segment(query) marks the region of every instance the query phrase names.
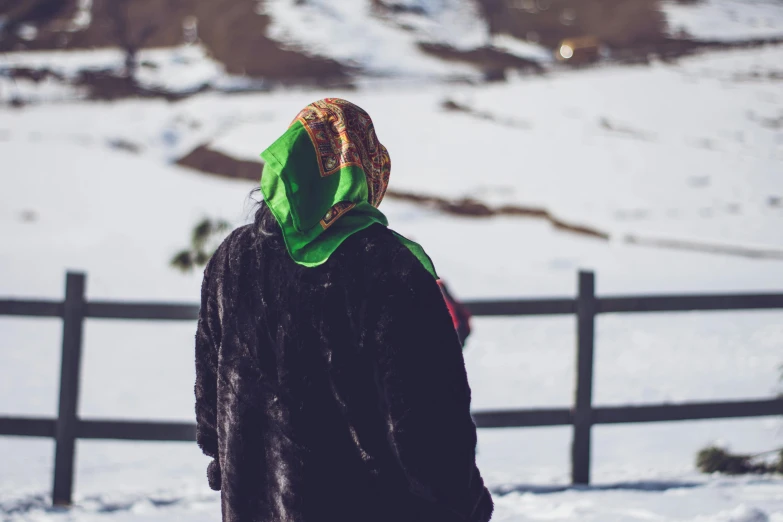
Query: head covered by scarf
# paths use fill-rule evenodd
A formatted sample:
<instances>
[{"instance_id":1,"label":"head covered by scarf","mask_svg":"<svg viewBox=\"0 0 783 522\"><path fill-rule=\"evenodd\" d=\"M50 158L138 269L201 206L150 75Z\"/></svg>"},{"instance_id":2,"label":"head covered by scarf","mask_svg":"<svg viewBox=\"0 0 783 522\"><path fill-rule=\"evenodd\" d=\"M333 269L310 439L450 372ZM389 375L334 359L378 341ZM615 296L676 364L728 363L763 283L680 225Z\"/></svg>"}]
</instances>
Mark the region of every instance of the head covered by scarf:
<instances>
[{"instance_id":1,"label":"head covered by scarf","mask_svg":"<svg viewBox=\"0 0 783 522\"><path fill-rule=\"evenodd\" d=\"M391 163L387 149L378 141L370 115L357 106L340 98L327 98L310 104L298 114L285 133L261 154L265 166L261 181L261 189L268 206L281 227L287 250L296 263L309 267L323 265L346 238L376 223L387 226L387 219L378 208L385 194L389 181ZM397 234L397 238L419 259L427 270L437 279L432 262L420 246Z\"/></svg>"}]
</instances>

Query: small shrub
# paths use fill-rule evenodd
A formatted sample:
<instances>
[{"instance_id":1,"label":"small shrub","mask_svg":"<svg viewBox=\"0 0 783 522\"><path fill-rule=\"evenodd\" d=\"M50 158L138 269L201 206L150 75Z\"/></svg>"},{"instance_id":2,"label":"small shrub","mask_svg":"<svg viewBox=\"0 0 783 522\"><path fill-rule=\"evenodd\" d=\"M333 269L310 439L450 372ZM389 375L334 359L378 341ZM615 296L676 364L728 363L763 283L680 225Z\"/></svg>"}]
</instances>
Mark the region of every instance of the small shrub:
<instances>
[{"instance_id":1,"label":"small shrub","mask_svg":"<svg viewBox=\"0 0 783 522\"><path fill-rule=\"evenodd\" d=\"M214 253L219 239L230 229L230 224L224 220L213 220L206 217L194 227L191 237L191 243L190 248L184 249L177 253L170 261L171 266L183 272L189 272L197 268L205 266Z\"/></svg>"},{"instance_id":2,"label":"small shrub","mask_svg":"<svg viewBox=\"0 0 783 522\"><path fill-rule=\"evenodd\" d=\"M187 272L190 271L194 268L194 264L192 252L189 250L183 250L178 253L172 258L171 263L172 267L176 268L183 272Z\"/></svg>"},{"instance_id":3,"label":"small shrub","mask_svg":"<svg viewBox=\"0 0 783 522\"><path fill-rule=\"evenodd\" d=\"M774 463L754 462L754 459L762 455L772 453L768 452L757 455L734 455L721 448L715 446L711 446L700 451L697 455L696 464L698 469L704 473L713 473L718 472L730 475L757 473L783 473L783 449L777 450L773 450L778 452L778 461Z\"/></svg>"},{"instance_id":4,"label":"small shrub","mask_svg":"<svg viewBox=\"0 0 783 522\"><path fill-rule=\"evenodd\" d=\"M699 452L697 456L697 466L699 470L705 473L712 473L719 472L729 474L741 474L748 473L750 468L750 457L746 456L732 455L723 449L713 446L704 449Z\"/></svg>"}]
</instances>

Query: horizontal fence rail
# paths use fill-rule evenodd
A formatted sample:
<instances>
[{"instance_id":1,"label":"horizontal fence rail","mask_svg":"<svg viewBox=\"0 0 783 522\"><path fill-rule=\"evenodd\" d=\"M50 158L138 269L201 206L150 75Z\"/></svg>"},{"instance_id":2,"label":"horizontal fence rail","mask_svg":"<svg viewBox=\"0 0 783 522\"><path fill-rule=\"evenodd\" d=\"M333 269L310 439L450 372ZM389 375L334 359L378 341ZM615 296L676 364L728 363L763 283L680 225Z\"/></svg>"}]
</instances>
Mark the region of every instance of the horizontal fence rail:
<instances>
[{"instance_id":1,"label":"horizontal fence rail","mask_svg":"<svg viewBox=\"0 0 783 522\"><path fill-rule=\"evenodd\" d=\"M156 320L198 320L199 305L181 304L158 304L136 303L91 302L87 304L86 317L100 319Z\"/></svg>"},{"instance_id":2,"label":"horizontal fence rail","mask_svg":"<svg viewBox=\"0 0 783 522\"><path fill-rule=\"evenodd\" d=\"M596 313L626 313L708 311L733 311L771 309L783 309L783 294L763 294L665 295L660 296L596 297ZM540 315L566 315L575 313L577 299L547 299L479 301L467 301L463 304L476 316L517 316Z\"/></svg>"},{"instance_id":3,"label":"horizontal fence rail","mask_svg":"<svg viewBox=\"0 0 783 522\"><path fill-rule=\"evenodd\" d=\"M612 424L660 422L774 416L783 415L783 399L710 402L703 402L663 405L643 405L594 407L592 424ZM177 441L195 441L196 424L186 423L97 420L80 420L77 428L78 438L117 440ZM551 409L536 409L481 411L472 413L477 428L541 427L573 425L573 411L569 408ZM0 435L9 435L53 438L56 420L51 419L12 417L0 418Z\"/></svg>"},{"instance_id":4,"label":"horizontal fence rail","mask_svg":"<svg viewBox=\"0 0 783 522\"><path fill-rule=\"evenodd\" d=\"M588 484L590 475L591 429L593 425L758 417L783 415L783 398L735 401L615 406L594 406L592 402L595 316L604 313L628 313L783 309L783 293L628 296L599 297L595 295L595 278L591 272L579 272L579 294L574 298L469 301L464 304L474 316L496 316L576 315L577 321L576 380L573 406L568 408L522 409L473 412L477 428L574 426L571 454L573 484ZM52 501L59 505L70 505L72 496L75 440L94 439L152 441L195 441L196 425L188 422L155 422L101 419L82 419L77 416L80 376L83 323L85 319L192 321L198 319L199 305L183 303L148 303L89 301L85 297L86 275L77 273L67 273L65 301L0 299L0 316L61 318L63 329L59 408L57 418L0 417L0 435L54 438L56 443Z\"/></svg>"},{"instance_id":5,"label":"horizontal fence rail","mask_svg":"<svg viewBox=\"0 0 783 522\"><path fill-rule=\"evenodd\" d=\"M149 422L98 420L80 420L77 426L78 437L88 439L138 440L155 441L196 441L196 427L194 423Z\"/></svg>"},{"instance_id":6,"label":"horizontal fence rail","mask_svg":"<svg viewBox=\"0 0 783 522\"><path fill-rule=\"evenodd\" d=\"M538 315L562 315L575 313L576 305L576 300L565 298L562 299L518 300L496 301L470 301L463 303L473 315L480 316L515 316Z\"/></svg>"},{"instance_id":7,"label":"horizontal fence rail","mask_svg":"<svg viewBox=\"0 0 783 522\"><path fill-rule=\"evenodd\" d=\"M63 317L63 302L43 301L2 300L0 300L0 315L17 316L42 317Z\"/></svg>"},{"instance_id":8,"label":"horizontal fence rail","mask_svg":"<svg viewBox=\"0 0 783 522\"><path fill-rule=\"evenodd\" d=\"M597 312L602 313L626 313L659 312L710 311L730 310L735 311L746 310L779 309L783 308L783 294L773 294L741 294L687 295L674 295L635 297L615 297L597 298Z\"/></svg>"},{"instance_id":9,"label":"horizontal fence rail","mask_svg":"<svg viewBox=\"0 0 783 522\"><path fill-rule=\"evenodd\" d=\"M0 435L13 436L24 436L53 438L55 435L56 420L52 419L2 417L0 420Z\"/></svg>"},{"instance_id":10,"label":"horizontal fence rail","mask_svg":"<svg viewBox=\"0 0 783 522\"><path fill-rule=\"evenodd\" d=\"M635 423L714 419L757 417L783 415L783 399L770 399L768 400L717 402L691 403L666 405L599 407L593 410L593 424L602 424Z\"/></svg>"},{"instance_id":11,"label":"horizontal fence rail","mask_svg":"<svg viewBox=\"0 0 783 522\"><path fill-rule=\"evenodd\" d=\"M609 406L592 408L592 424L613 424L679 421L736 418L774 416L783 415L783 399L771 399L767 400L708 402L658 405ZM473 414L476 426L480 428L532 427L572 425L574 420L573 410L569 408L541 409L482 411Z\"/></svg>"}]
</instances>

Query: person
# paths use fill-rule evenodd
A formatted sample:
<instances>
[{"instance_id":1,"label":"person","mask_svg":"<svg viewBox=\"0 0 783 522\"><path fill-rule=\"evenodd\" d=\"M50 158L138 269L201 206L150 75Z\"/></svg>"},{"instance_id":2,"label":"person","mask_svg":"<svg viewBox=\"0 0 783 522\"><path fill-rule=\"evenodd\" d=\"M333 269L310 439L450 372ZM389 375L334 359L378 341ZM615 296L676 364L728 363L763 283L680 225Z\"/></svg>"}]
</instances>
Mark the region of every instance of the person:
<instances>
[{"instance_id":1,"label":"person","mask_svg":"<svg viewBox=\"0 0 783 522\"><path fill-rule=\"evenodd\" d=\"M437 282L434 266L421 247L390 230L379 208L391 174L389 154L378 140L369 114L341 98L329 98L313 103L300 112L286 132L261 154L266 164L261 179L262 201L252 224L237 228L221 245L205 267L195 348L197 443L209 458L207 476L210 488L221 491L222 517L225 522L487 522L493 513L493 502L475 462L476 430L470 414L470 392L461 347Z\"/></svg>"}]
</instances>

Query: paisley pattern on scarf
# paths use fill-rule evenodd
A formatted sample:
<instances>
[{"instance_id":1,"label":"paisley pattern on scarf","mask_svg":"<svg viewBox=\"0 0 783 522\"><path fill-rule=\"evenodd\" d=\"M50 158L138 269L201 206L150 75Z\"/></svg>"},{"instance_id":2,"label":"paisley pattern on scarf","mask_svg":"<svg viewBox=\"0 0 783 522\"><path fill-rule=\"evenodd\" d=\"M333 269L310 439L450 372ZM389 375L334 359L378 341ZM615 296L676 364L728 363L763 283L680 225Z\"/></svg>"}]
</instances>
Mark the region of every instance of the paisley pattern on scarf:
<instances>
[{"instance_id":1,"label":"paisley pattern on scarf","mask_svg":"<svg viewBox=\"0 0 783 522\"><path fill-rule=\"evenodd\" d=\"M379 142L370 116L362 109L348 101L337 98L326 98L311 104L301 111L294 120L301 122L313 142L319 162L321 177L329 176L344 168L352 166L361 168L364 172L367 180L368 194L368 202L377 208L384 197L389 181L391 163L387 149ZM338 204L323 218L327 225L350 209L339 208L343 204Z\"/></svg>"},{"instance_id":2,"label":"paisley pattern on scarf","mask_svg":"<svg viewBox=\"0 0 783 522\"><path fill-rule=\"evenodd\" d=\"M347 212L356 206L354 203L348 202L340 202L332 207L323 218L320 223L323 228L326 229L332 224L340 217Z\"/></svg>"}]
</instances>

